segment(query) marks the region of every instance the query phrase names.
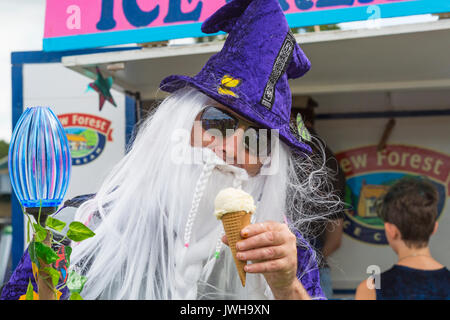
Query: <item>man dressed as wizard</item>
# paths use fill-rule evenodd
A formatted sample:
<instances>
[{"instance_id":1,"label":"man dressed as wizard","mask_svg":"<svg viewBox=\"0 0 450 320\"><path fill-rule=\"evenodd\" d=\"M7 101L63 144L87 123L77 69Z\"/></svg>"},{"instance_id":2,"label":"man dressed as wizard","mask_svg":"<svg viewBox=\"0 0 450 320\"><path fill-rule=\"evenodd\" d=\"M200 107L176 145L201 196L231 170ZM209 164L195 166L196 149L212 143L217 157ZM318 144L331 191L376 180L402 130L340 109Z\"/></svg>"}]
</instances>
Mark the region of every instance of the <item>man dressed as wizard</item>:
<instances>
[{"instance_id":1,"label":"man dressed as wizard","mask_svg":"<svg viewBox=\"0 0 450 320\"><path fill-rule=\"evenodd\" d=\"M291 93L288 80L301 77L310 69L310 62L294 39L282 10L277 0L234 0L225 5L202 24L202 31L206 33L227 32L228 36L221 51L211 57L195 77L177 75L169 76L161 82L161 89L171 93L141 125L126 156L114 167L93 198L83 203L77 210L76 219L86 223L97 235L73 246L70 268L88 277L81 294L86 299L325 299L321 288L315 253L304 239L312 221L326 218L340 207L339 199L326 187L328 174L323 157L311 154L309 135L299 129L306 130L304 125L290 123ZM242 231L243 239L237 245L237 258L246 262L246 285L242 287L221 223L214 215L214 200L219 191L229 187L241 188L255 199L256 207L251 224ZM7 295L13 283L9 283L2 292Z\"/></svg>"}]
</instances>

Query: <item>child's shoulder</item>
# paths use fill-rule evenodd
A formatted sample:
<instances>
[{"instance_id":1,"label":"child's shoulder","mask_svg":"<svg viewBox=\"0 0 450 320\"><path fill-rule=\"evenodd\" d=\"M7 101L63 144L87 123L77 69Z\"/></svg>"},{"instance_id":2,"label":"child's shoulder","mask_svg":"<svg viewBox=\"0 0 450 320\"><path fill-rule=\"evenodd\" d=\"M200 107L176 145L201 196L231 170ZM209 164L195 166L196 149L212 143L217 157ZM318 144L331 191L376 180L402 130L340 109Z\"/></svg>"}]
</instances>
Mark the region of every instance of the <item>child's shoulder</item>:
<instances>
[{"instance_id":1,"label":"child's shoulder","mask_svg":"<svg viewBox=\"0 0 450 320\"><path fill-rule=\"evenodd\" d=\"M372 277L370 277L367 279L362 281L358 286L356 290L355 299L356 300L376 300L376 294L375 285L374 281Z\"/></svg>"}]
</instances>

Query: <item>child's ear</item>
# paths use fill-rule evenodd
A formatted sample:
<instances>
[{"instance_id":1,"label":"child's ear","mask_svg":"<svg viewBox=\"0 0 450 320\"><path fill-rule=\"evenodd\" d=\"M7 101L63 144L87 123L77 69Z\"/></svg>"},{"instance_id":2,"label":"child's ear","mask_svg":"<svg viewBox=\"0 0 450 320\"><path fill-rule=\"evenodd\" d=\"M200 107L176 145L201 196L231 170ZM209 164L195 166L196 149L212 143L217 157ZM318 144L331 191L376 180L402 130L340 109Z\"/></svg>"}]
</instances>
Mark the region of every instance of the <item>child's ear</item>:
<instances>
[{"instance_id":1,"label":"child's ear","mask_svg":"<svg viewBox=\"0 0 450 320\"><path fill-rule=\"evenodd\" d=\"M393 224L387 222L386 221L384 225L385 227L385 231L388 237L393 240L397 240L401 238L401 236L400 232L397 227Z\"/></svg>"},{"instance_id":2,"label":"child's ear","mask_svg":"<svg viewBox=\"0 0 450 320\"><path fill-rule=\"evenodd\" d=\"M433 235L437 232L439 224L438 222L435 222L435 224L432 234Z\"/></svg>"}]
</instances>

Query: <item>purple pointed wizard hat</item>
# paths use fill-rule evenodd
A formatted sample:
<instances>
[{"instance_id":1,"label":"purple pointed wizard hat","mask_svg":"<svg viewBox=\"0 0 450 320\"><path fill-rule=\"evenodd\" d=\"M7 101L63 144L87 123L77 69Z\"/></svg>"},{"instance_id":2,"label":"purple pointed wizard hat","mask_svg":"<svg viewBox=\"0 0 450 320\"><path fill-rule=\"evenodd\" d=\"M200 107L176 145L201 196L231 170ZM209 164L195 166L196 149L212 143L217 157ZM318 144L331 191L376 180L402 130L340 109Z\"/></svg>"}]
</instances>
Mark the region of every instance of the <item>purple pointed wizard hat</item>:
<instances>
[{"instance_id":1,"label":"purple pointed wizard hat","mask_svg":"<svg viewBox=\"0 0 450 320\"><path fill-rule=\"evenodd\" d=\"M193 77L178 75L172 75L162 80L160 87L164 91L173 92L187 85L195 88L249 120L267 129L277 129L281 140L291 147L304 152L311 152L310 146L302 140L299 130L306 126L298 124L293 126L290 122L290 116L292 100L288 79L302 77L310 68L310 62L295 40L291 32L278 0L233 0L222 7L202 24L202 32L207 33L227 32L228 36L221 51L211 57L198 74Z\"/></svg>"}]
</instances>

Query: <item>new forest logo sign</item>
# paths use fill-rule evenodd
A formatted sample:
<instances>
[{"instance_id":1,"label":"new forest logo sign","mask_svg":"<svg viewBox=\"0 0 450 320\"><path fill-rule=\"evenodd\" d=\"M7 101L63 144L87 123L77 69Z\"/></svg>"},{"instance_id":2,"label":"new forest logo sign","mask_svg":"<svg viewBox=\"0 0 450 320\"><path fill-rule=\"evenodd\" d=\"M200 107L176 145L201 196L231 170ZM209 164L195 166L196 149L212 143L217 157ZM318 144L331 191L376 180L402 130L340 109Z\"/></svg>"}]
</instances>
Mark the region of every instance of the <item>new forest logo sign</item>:
<instances>
[{"instance_id":1,"label":"new forest logo sign","mask_svg":"<svg viewBox=\"0 0 450 320\"><path fill-rule=\"evenodd\" d=\"M377 152L377 146L371 146L353 149L337 153L336 157L347 177L346 196L345 202L351 206L346 211L344 226L344 231L348 236L367 243L385 245L387 241L385 236L383 222L377 215L375 203L387 192L388 188L400 178L407 175L425 178L432 182L439 192L438 215L442 214L446 199L450 194L450 155L418 147L402 145L388 145L383 152Z\"/></svg>"},{"instance_id":2,"label":"new forest logo sign","mask_svg":"<svg viewBox=\"0 0 450 320\"><path fill-rule=\"evenodd\" d=\"M104 149L107 141L112 142L112 134L111 121L100 117L89 114L75 113L57 115L63 126L68 138L72 160L72 165L84 165L94 160L100 156Z\"/></svg>"},{"instance_id":3,"label":"new forest logo sign","mask_svg":"<svg viewBox=\"0 0 450 320\"><path fill-rule=\"evenodd\" d=\"M43 47L45 51L53 51L100 47L112 45L158 41L180 38L205 36L200 29L201 23L231 0L47 0ZM291 27L298 27L318 25L360 20L367 20L428 13L450 12L450 1L446 0L279 0L280 5Z\"/></svg>"}]
</instances>

